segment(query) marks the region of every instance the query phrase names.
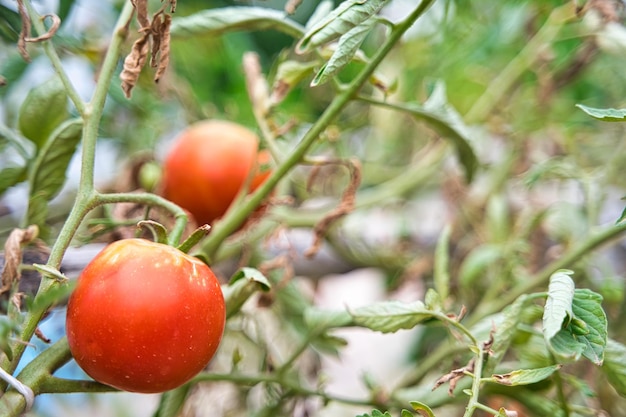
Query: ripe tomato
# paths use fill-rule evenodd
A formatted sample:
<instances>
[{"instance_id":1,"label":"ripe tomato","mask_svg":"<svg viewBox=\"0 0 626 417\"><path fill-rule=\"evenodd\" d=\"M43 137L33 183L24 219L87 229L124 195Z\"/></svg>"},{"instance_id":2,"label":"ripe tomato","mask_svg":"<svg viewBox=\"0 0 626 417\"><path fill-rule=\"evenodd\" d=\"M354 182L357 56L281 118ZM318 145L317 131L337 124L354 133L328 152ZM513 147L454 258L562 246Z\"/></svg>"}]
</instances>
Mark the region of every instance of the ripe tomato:
<instances>
[{"instance_id":1,"label":"ripe tomato","mask_svg":"<svg viewBox=\"0 0 626 417\"><path fill-rule=\"evenodd\" d=\"M78 279L77 285L68 302L66 328L69 347L76 361L86 373L99 382L127 391L147 393L160 392L172 389L186 382L205 367L218 348L225 325L225 307L223 295L217 278L206 264L170 246L141 239L127 239L111 243L90 262Z\"/></svg>"},{"instance_id":2,"label":"ripe tomato","mask_svg":"<svg viewBox=\"0 0 626 417\"><path fill-rule=\"evenodd\" d=\"M245 184L251 171L255 171L249 185L249 192L253 191L266 180L270 173L267 169L261 173L260 166L269 162L269 154L265 151L258 152L258 138L253 132L242 126L228 121L209 120L195 123L179 134L164 162L163 177L163 193L165 197L190 212L198 224L211 224L225 213L238 193Z\"/></svg>"}]
</instances>

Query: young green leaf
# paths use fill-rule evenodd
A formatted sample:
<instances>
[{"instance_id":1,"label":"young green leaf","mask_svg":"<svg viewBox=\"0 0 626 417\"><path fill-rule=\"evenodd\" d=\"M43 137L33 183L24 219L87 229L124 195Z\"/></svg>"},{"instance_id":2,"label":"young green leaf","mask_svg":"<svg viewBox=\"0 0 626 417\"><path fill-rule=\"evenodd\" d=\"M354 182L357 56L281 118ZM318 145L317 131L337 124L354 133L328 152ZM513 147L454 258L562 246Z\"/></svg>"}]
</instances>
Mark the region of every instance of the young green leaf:
<instances>
[{"instance_id":1,"label":"young green leaf","mask_svg":"<svg viewBox=\"0 0 626 417\"><path fill-rule=\"evenodd\" d=\"M351 29L340 37L337 46L330 59L318 72L311 82L312 87L325 83L329 79L336 74L348 64L358 51L361 45L373 27L376 22L376 18L371 18Z\"/></svg>"},{"instance_id":2,"label":"young green leaf","mask_svg":"<svg viewBox=\"0 0 626 417\"><path fill-rule=\"evenodd\" d=\"M599 120L609 122L622 122L626 121L626 109L615 109L611 108L603 109L589 107L581 104L576 104L576 106L589 115Z\"/></svg>"},{"instance_id":3,"label":"young green leaf","mask_svg":"<svg viewBox=\"0 0 626 417\"><path fill-rule=\"evenodd\" d=\"M410 329L414 327L418 324L433 318L435 313L425 308L424 304L420 301L407 303L396 301L383 301L367 306L357 308L349 311L353 320L356 325L385 333L395 332L401 329Z\"/></svg>"},{"instance_id":4,"label":"young green leaf","mask_svg":"<svg viewBox=\"0 0 626 417\"><path fill-rule=\"evenodd\" d=\"M558 270L550 278L548 293L543 316L543 333L547 343L562 329L564 321L568 322L573 318L572 307L572 303L574 295L575 285L570 276L574 272L567 270Z\"/></svg>"},{"instance_id":5,"label":"young green leaf","mask_svg":"<svg viewBox=\"0 0 626 417\"><path fill-rule=\"evenodd\" d=\"M584 323L584 331L578 331L576 334L578 340L585 345L582 355L597 365L602 365L604 358L604 351L606 346L608 333L608 323L606 314L601 305L603 299L601 295L588 289L576 289L572 305L574 316L577 320L573 321L571 325L581 328L580 322Z\"/></svg>"},{"instance_id":6,"label":"young green leaf","mask_svg":"<svg viewBox=\"0 0 626 417\"><path fill-rule=\"evenodd\" d=\"M7 189L24 181L27 179L27 167L17 167L7 167L1 170L0 171L0 195L2 195Z\"/></svg>"},{"instance_id":7,"label":"young green leaf","mask_svg":"<svg viewBox=\"0 0 626 417\"><path fill-rule=\"evenodd\" d=\"M269 291L270 284L266 277L259 271L253 268L245 267L237 271L232 277L228 286L223 287L224 296L226 305L226 318L230 317L239 311L243 305L252 295L258 291Z\"/></svg>"},{"instance_id":8,"label":"young green leaf","mask_svg":"<svg viewBox=\"0 0 626 417\"><path fill-rule=\"evenodd\" d=\"M532 384L543 380L551 376L555 372L561 369L562 365L559 364L541 368L517 370L506 374L493 374L490 380L491 381L499 384L511 386Z\"/></svg>"},{"instance_id":9,"label":"young green leaf","mask_svg":"<svg viewBox=\"0 0 626 417\"><path fill-rule=\"evenodd\" d=\"M81 138L82 126L82 119L72 119L65 122L52 132L49 138L40 151L31 169L29 179L31 187L27 215L27 224L36 224L43 230L47 216L48 202L57 195L65 182L67 168Z\"/></svg>"},{"instance_id":10,"label":"young green leaf","mask_svg":"<svg viewBox=\"0 0 626 417\"><path fill-rule=\"evenodd\" d=\"M68 117L68 112L67 105L68 97L63 85L58 77L54 77L40 85L30 90L20 108L18 120L18 125L19 129L24 136L30 140L39 148L43 146L56 128Z\"/></svg>"},{"instance_id":11,"label":"young green leaf","mask_svg":"<svg viewBox=\"0 0 626 417\"><path fill-rule=\"evenodd\" d=\"M314 48L337 39L379 12L389 0L346 0L324 18L311 27L301 39L296 46L296 53L302 54L310 51Z\"/></svg>"},{"instance_id":12,"label":"young green leaf","mask_svg":"<svg viewBox=\"0 0 626 417\"><path fill-rule=\"evenodd\" d=\"M193 37L201 35L218 36L229 32L241 30L276 30L298 39L304 32L304 28L296 22L285 17L285 13L281 11L258 7L226 7L222 8L207 9L185 17L173 18L170 33L173 39Z\"/></svg>"},{"instance_id":13,"label":"young green leaf","mask_svg":"<svg viewBox=\"0 0 626 417\"><path fill-rule=\"evenodd\" d=\"M384 413L380 411L375 409L376 410L373 410L371 415L367 413L361 415L355 416L358 417L392 417L390 413L388 412L384 412Z\"/></svg>"},{"instance_id":14,"label":"young green leaf","mask_svg":"<svg viewBox=\"0 0 626 417\"><path fill-rule=\"evenodd\" d=\"M435 416L431 408L427 405L421 402L415 401L411 401L413 402L410 402L411 407L423 417L435 417Z\"/></svg>"},{"instance_id":15,"label":"young green leaf","mask_svg":"<svg viewBox=\"0 0 626 417\"><path fill-rule=\"evenodd\" d=\"M609 382L621 396L626 397L626 346L623 344L609 338L606 345L604 361L601 369L606 376Z\"/></svg>"}]
</instances>

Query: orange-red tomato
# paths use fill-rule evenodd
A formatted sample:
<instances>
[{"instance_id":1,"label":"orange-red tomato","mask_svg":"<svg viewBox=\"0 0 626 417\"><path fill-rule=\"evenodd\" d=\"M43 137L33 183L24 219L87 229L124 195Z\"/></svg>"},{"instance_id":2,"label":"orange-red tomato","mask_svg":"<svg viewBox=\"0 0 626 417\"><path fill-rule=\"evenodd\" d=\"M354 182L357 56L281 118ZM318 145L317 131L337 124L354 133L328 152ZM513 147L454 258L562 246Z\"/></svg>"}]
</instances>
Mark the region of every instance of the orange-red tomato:
<instances>
[{"instance_id":1,"label":"orange-red tomato","mask_svg":"<svg viewBox=\"0 0 626 417\"><path fill-rule=\"evenodd\" d=\"M164 162L163 177L163 193L165 197L190 212L198 224L211 224L225 213L248 179L250 172L254 172L248 187L250 192L259 186L270 174L269 170L260 171L260 166L269 162L269 154L265 151L258 152L258 138L253 132L242 126L228 121L210 120L195 123L179 134Z\"/></svg>"},{"instance_id":2,"label":"orange-red tomato","mask_svg":"<svg viewBox=\"0 0 626 417\"><path fill-rule=\"evenodd\" d=\"M73 356L82 369L95 380L122 390L146 393L162 392L182 385L203 369L215 354L221 339L225 324L225 307L223 295L217 278L206 264L170 246L141 239L127 239L111 243L90 262L78 279L77 285L68 302L66 326L67 339Z\"/></svg>"}]
</instances>

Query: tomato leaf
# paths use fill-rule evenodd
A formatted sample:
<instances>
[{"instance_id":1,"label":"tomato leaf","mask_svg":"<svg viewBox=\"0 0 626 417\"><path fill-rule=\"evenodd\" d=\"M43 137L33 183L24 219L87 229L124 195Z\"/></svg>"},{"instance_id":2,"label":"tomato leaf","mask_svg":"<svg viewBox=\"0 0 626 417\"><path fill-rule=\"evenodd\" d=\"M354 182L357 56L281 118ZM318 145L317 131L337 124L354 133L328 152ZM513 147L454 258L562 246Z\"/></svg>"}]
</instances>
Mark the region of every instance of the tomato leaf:
<instances>
[{"instance_id":1,"label":"tomato leaf","mask_svg":"<svg viewBox=\"0 0 626 417\"><path fill-rule=\"evenodd\" d=\"M18 126L22 134L40 148L44 145L54 130L68 117L67 100L67 94L62 83L58 77L55 77L32 89L31 89L20 108L18 120Z\"/></svg>"},{"instance_id":2,"label":"tomato leaf","mask_svg":"<svg viewBox=\"0 0 626 417\"><path fill-rule=\"evenodd\" d=\"M346 310L336 311L324 310L313 307L308 307L304 313L304 320L310 329L317 332L323 331L328 329L348 326L353 321L351 316Z\"/></svg>"},{"instance_id":3,"label":"tomato leaf","mask_svg":"<svg viewBox=\"0 0 626 417\"><path fill-rule=\"evenodd\" d=\"M270 103L272 106L280 103L295 86L312 73L314 68L319 64L317 61L307 62L300 62L292 60L288 60L280 63L278 66L274 80L270 97Z\"/></svg>"},{"instance_id":4,"label":"tomato leaf","mask_svg":"<svg viewBox=\"0 0 626 417\"><path fill-rule=\"evenodd\" d=\"M80 140L82 131L82 121L78 119L72 119L65 122L54 131L39 153L30 172L30 183L31 187L27 215L27 224L37 224L43 232L48 210L48 202L56 196L65 182L67 168Z\"/></svg>"},{"instance_id":5,"label":"tomato leaf","mask_svg":"<svg viewBox=\"0 0 626 417\"><path fill-rule=\"evenodd\" d=\"M589 107L581 104L576 104L576 106L590 116L602 121L609 122L622 122L626 121L626 109L615 109L611 108L603 109Z\"/></svg>"},{"instance_id":6,"label":"tomato leaf","mask_svg":"<svg viewBox=\"0 0 626 417\"><path fill-rule=\"evenodd\" d=\"M354 28L360 25L379 12L389 0L347 0L339 4L335 9L309 28L306 33L297 44L295 49L296 53L302 54L310 51L314 48L332 41L347 33Z\"/></svg>"},{"instance_id":7,"label":"tomato leaf","mask_svg":"<svg viewBox=\"0 0 626 417\"><path fill-rule=\"evenodd\" d=\"M544 337L547 343L561 330L566 320L569 322L573 317L572 304L574 295L575 285L570 275L574 272L569 270L559 270L550 277L547 300L545 305L543 317L543 331Z\"/></svg>"},{"instance_id":8,"label":"tomato leaf","mask_svg":"<svg viewBox=\"0 0 626 417\"><path fill-rule=\"evenodd\" d=\"M561 369L562 365L558 364L555 365L532 369L525 369L513 371L506 374L496 374L492 375L490 381L503 385L512 386L533 384L541 381L551 376L555 372Z\"/></svg>"},{"instance_id":9,"label":"tomato leaf","mask_svg":"<svg viewBox=\"0 0 626 417\"><path fill-rule=\"evenodd\" d=\"M21 21L20 17L18 13L1 4L0 5L0 38L4 39L7 43L14 43L18 40L18 36L20 32L21 26Z\"/></svg>"},{"instance_id":10,"label":"tomato leaf","mask_svg":"<svg viewBox=\"0 0 626 417\"><path fill-rule=\"evenodd\" d=\"M26 167L8 167L0 170L0 195L2 195L7 189L24 181L27 179L27 172L28 172Z\"/></svg>"},{"instance_id":11,"label":"tomato leaf","mask_svg":"<svg viewBox=\"0 0 626 417\"><path fill-rule=\"evenodd\" d=\"M356 416L357 417L392 417L390 413L388 412L384 412L384 413L376 409L372 411L372 415L367 413Z\"/></svg>"},{"instance_id":12,"label":"tomato leaf","mask_svg":"<svg viewBox=\"0 0 626 417\"><path fill-rule=\"evenodd\" d=\"M435 416L431 408L427 405L421 402L415 401L411 401L410 403L411 407L423 417L435 417Z\"/></svg>"},{"instance_id":13,"label":"tomato leaf","mask_svg":"<svg viewBox=\"0 0 626 417\"><path fill-rule=\"evenodd\" d=\"M358 51L361 45L374 26L377 20L372 17L353 28L340 37L337 46L328 62L323 65L311 82L312 87L325 83L329 79L336 74L349 63Z\"/></svg>"},{"instance_id":14,"label":"tomato leaf","mask_svg":"<svg viewBox=\"0 0 626 417\"><path fill-rule=\"evenodd\" d=\"M349 310L351 316L356 325L385 333L395 332L401 329L410 329L423 322L433 318L435 313L425 308L424 304L420 301L408 303L397 301L383 301L371 305Z\"/></svg>"},{"instance_id":15,"label":"tomato leaf","mask_svg":"<svg viewBox=\"0 0 626 417\"><path fill-rule=\"evenodd\" d=\"M527 296L519 296L514 303L506 307L502 313L502 321L496 325L496 329L493 335L493 343L490 349L490 354L487 359L485 367L485 373L492 372L501 361L505 355L517 330L518 325L522 319L522 313L527 301Z\"/></svg>"},{"instance_id":16,"label":"tomato leaf","mask_svg":"<svg viewBox=\"0 0 626 417\"><path fill-rule=\"evenodd\" d=\"M606 345L604 362L601 369L606 376L609 382L621 396L626 397L626 346L612 339L608 339Z\"/></svg>"},{"instance_id":17,"label":"tomato leaf","mask_svg":"<svg viewBox=\"0 0 626 417\"><path fill-rule=\"evenodd\" d=\"M152 417L175 417L179 415L190 392L191 384L186 384L166 392L161 395L159 405Z\"/></svg>"},{"instance_id":18,"label":"tomato leaf","mask_svg":"<svg viewBox=\"0 0 626 417\"><path fill-rule=\"evenodd\" d=\"M231 279L229 285L223 288L224 295L226 306L226 318L230 317L240 310L243 305L250 297L253 294L260 290L264 291L268 291L271 286L268 280L261 272L256 269L248 267L244 267L236 272Z\"/></svg>"},{"instance_id":19,"label":"tomato leaf","mask_svg":"<svg viewBox=\"0 0 626 417\"><path fill-rule=\"evenodd\" d=\"M189 16L172 19L171 29L170 31L172 38L185 38L205 35L218 36L230 32L240 30L277 30L298 39L304 32L304 28L293 20L285 18L284 12L260 7L224 7L204 10Z\"/></svg>"}]
</instances>

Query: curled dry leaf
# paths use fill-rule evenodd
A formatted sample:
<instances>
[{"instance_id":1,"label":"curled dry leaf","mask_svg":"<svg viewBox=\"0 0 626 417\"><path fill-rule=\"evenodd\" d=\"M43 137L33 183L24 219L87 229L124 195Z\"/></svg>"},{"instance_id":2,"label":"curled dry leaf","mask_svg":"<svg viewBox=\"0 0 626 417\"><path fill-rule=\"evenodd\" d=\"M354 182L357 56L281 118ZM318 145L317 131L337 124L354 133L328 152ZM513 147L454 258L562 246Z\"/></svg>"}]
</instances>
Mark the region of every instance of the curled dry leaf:
<instances>
[{"instance_id":1,"label":"curled dry leaf","mask_svg":"<svg viewBox=\"0 0 626 417\"><path fill-rule=\"evenodd\" d=\"M317 223L313 230L314 236L314 241L311 247L305 251L305 256L310 258L316 255L320 248L324 237L329 227L337 220L354 210L356 198L356 193L361 182L361 166L358 160L350 159L352 160L331 160L321 161L321 164L341 164L346 166L350 171L350 181L342 196L340 203L324 217L321 221ZM316 175L315 169L312 175Z\"/></svg>"},{"instance_id":2,"label":"curled dry leaf","mask_svg":"<svg viewBox=\"0 0 626 417\"><path fill-rule=\"evenodd\" d=\"M141 71L146 62L149 48L150 32L146 31L142 35L133 45L131 51L124 61L124 66L120 78L122 81L122 88L124 93L127 98L130 98L131 92L138 80Z\"/></svg>"},{"instance_id":3,"label":"curled dry leaf","mask_svg":"<svg viewBox=\"0 0 626 417\"><path fill-rule=\"evenodd\" d=\"M167 68L169 64L170 52L170 31L171 23L172 19L170 15L165 14L159 30L159 52L158 50L159 60L157 70L155 74L154 81L158 82Z\"/></svg>"},{"instance_id":4,"label":"curled dry leaf","mask_svg":"<svg viewBox=\"0 0 626 417\"><path fill-rule=\"evenodd\" d=\"M22 25L17 44L18 51L25 61L30 62L30 57L26 49L26 38L30 35L31 29L31 22L23 0L17 0L18 7L18 11L20 16Z\"/></svg>"},{"instance_id":5,"label":"curled dry leaf","mask_svg":"<svg viewBox=\"0 0 626 417\"><path fill-rule=\"evenodd\" d=\"M46 33L39 36L32 38L27 36L25 39L26 42L38 42L47 40L52 38L60 27L61 21L57 15L53 14L47 14L42 17L42 19L50 18L52 20L52 24Z\"/></svg>"},{"instance_id":6,"label":"curled dry leaf","mask_svg":"<svg viewBox=\"0 0 626 417\"><path fill-rule=\"evenodd\" d=\"M38 236L38 227L33 225L25 229L14 229L9 236L4 247L4 266L2 272L2 287L0 287L0 294L3 294L12 289L14 283L19 282L21 275L19 271L19 267L22 261L22 245L32 242Z\"/></svg>"},{"instance_id":7,"label":"curled dry leaf","mask_svg":"<svg viewBox=\"0 0 626 417\"><path fill-rule=\"evenodd\" d=\"M474 370L475 362L475 358L472 358L466 366L453 370L439 378L432 389L433 391L445 383L449 382L449 388L448 392L450 396L453 396L453 393L459 380L463 378L467 373L472 373Z\"/></svg>"}]
</instances>

